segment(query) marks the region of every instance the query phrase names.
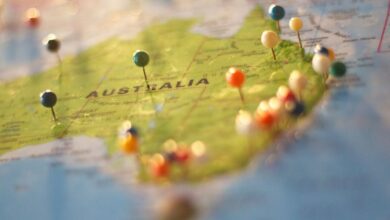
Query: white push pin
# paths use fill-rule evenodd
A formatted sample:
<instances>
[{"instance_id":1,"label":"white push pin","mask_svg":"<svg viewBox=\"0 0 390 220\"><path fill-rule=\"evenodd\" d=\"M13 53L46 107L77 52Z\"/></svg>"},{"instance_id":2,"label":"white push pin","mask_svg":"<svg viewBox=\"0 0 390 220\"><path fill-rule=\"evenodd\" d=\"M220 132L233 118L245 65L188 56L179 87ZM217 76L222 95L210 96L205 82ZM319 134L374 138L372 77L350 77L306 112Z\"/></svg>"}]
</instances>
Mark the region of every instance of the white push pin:
<instances>
[{"instance_id":1,"label":"white push pin","mask_svg":"<svg viewBox=\"0 0 390 220\"><path fill-rule=\"evenodd\" d=\"M237 133L238 133L247 137L248 143L248 153L251 154L253 153L255 148L255 144L252 138L258 128L251 113L248 112L243 110L240 110L236 117L235 123Z\"/></svg>"},{"instance_id":2,"label":"white push pin","mask_svg":"<svg viewBox=\"0 0 390 220\"><path fill-rule=\"evenodd\" d=\"M273 97L268 100L268 105L271 112L276 118L281 118L285 115L285 111L284 106L282 101L276 97Z\"/></svg>"},{"instance_id":3,"label":"white push pin","mask_svg":"<svg viewBox=\"0 0 390 220\"><path fill-rule=\"evenodd\" d=\"M272 31L265 31L262 33L261 40L262 43L266 48L270 48L272 51L274 61L275 59L276 61L276 56L273 48L277 45L280 39L276 32Z\"/></svg>"},{"instance_id":4,"label":"white push pin","mask_svg":"<svg viewBox=\"0 0 390 220\"><path fill-rule=\"evenodd\" d=\"M312 60L312 66L316 73L323 75L324 82L324 84L327 78L329 68L331 64L331 62L329 58L325 55L317 54L315 54Z\"/></svg>"},{"instance_id":5,"label":"white push pin","mask_svg":"<svg viewBox=\"0 0 390 220\"><path fill-rule=\"evenodd\" d=\"M302 93L305 88L307 84L307 79L300 71L296 70L295 70L290 74L289 81L289 87L293 90L299 101L302 101Z\"/></svg>"},{"instance_id":6,"label":"white push pin","mask_svg":"<svg viewBox=\"0 0 390 220\"><path fill-rule=\"evenodd\" d=\"M240 110L236 117L236 129L237 133L244 135L248 135L252 134L255 130L256 127L252 116L249 112L242 110Z\"/></svg>"}]
</instances>

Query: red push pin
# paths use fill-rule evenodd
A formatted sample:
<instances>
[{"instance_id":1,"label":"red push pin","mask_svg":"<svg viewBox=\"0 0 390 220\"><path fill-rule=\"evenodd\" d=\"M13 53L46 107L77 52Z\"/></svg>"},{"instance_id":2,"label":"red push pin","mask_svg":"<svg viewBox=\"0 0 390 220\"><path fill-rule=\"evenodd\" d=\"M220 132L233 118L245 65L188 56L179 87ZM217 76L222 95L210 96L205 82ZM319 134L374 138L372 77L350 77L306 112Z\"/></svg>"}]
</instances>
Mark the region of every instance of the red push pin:
<instances>
[{"instance_id":1,"label":"red push pin","mask_svg":"<svg viewBox=\"0 0 390 220\"><path fill-rule=\"evenodd\" d=\"M226 80L230 86L238 88L238 89L242 103L244 104L244 98L242 90L242 86L245 80L245 74L241 71L233 67L230 67L226 74Z\"/></svg>"},{"instance_id":2,"label":"red push pin","mask_svg":"<svg viewBox=\"0 0 390 220\"><path fill-rule=\"evenodd\" d=\"M152 175L156 178L161 178L168 177L169 175L169 165L165 159L161 154L155 154L152 158L150 162L151 167L151 171Z\"/></svg>"},{"instance_id":3,"label":"red push pin","mask_svg":"<svg viewBox=\"0 0 390 220\"><path fill-rule=\"evenodd\" d=\"M296 102L296 98L292 90L286 86L280 86L277 91L277 95L276 93L277 98L283 102L284 103L290 101Z\"/></svg>"},{"instance_id":4,"label":"red push pin","mask_svg":"<svg viewBox=\"0 0 390 220\"><path fill-rule=\"evenodd\" d=\"M38 27L40 23L40 12L35 8L30 8L26 11L25 16L25 18L26 22L29 27L34 28Z\"/></svg>"},{"instance_id":5,"label":"red push pin","mask_svg":"<svg viewBox=\"0 0 390 220\"><path fill-rule=\"evenodd\" d=\"M271 128L276 120L275 116L272 114L270 110L263 111L261 110L257 110L255 114L255 120L260 128L264 128L267 129Z\"/></svg>"},{"instance_id":6,"label":"red push pin","mask_svg":"<svg viewBox=\"0 0 390 220\"><path fill-rule=\"evenodd\" d=\"M191 154L191 152L189 150L185 148L181 148L176 151L176 156L177 162L182 163L186 163L190 160Z\"/></svg>"}]
</instances>

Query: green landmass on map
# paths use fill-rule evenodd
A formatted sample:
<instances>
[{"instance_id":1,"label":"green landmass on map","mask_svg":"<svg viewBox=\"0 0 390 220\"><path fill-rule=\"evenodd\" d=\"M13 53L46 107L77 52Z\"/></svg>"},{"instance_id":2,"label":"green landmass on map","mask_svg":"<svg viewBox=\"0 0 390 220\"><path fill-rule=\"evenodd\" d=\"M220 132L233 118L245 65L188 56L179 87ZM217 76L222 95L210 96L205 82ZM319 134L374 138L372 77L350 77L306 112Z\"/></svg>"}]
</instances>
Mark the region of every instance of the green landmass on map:
<instances>
[{"instance_id":1,"label":"green landmass on map","mask_svg":"<svg viewBox=\"0 0 390 220\"><path fill-rule=\"evenodd\" d=\"M245 166L256 153L248 151L248 139L235 132L235 118L239 110L243 109L254 112L259 102L275 95L277 88L281 85L285 85L292 70L301 70L308 78L308 85L303 94L308 114L325 91L321 76L312 71L309 55L302 56L297 43L283 40L275 49L277 62L273 61L271 51L261 45L260 37L263 30L276 29L273 21L265 18L263 11L257 7L248 16L239 31L231 37L221 38L207 37L190 31L198 20L171 20L151 25L131 40L113 38L103 42L73 57L66 57L61 65L40 73L20 78L0 85L0 100L1 141L0 154L33 144L44 143L54 140L51 128L54 124L49 109L42 107L39 101L39 95L43 90L50 89L56 92L59 99L55 108L59 120L67 127L67 137L84 135L102 138L107 145L110 155L118 154L118 128L124 120L129 120L138 128L141 135L140 153L144 155L163 152L162 143L171 138L180 143L190 143L199 140L207 145L207 160L201 163L193 163L189 165L187 179L192 180L199 180ZM226 85L225 74L230 66L239 68L247 74L243 92L245 96L246 104L242 105L237 90ZM147 93L141 69L132 63L132 53L139 48L148 51L152 60L146 68L150 83L156 90ZM256 138L255 151L260 153L267 149L274 137L264 130ZM291 120L282 126L282 132L294 125L295 120ZM141 172L141 179L148 179L147 172Z\"/></svg>"}]
</instances>

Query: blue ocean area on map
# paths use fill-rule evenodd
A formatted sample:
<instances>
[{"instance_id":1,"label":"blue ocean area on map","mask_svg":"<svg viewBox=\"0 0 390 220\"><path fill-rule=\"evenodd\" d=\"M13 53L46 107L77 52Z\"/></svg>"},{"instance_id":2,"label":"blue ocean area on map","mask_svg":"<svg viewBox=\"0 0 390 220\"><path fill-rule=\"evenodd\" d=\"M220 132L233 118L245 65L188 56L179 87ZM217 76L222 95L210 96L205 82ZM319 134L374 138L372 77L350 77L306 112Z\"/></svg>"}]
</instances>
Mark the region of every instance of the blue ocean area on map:
<instances>
[{"instance_id":1,"label":"blue ocean area on map","mask_svg":"<svg viewBox=\"0 0 390 220\"><path fill-rule=\"evenodd\" d=\"M108 176L100 173L94 168L74 169L69 169L62 163L51 158L36 158L10 162L0 166L0 198L8 198L0 200L0 219L31 219L31 215L35 219L47 220L54 219L59 220L64 219L128 219L128 217L139 204L140 200L132 200L132 196L130 192L121 187Z\"/></svg>"}]
</instances>

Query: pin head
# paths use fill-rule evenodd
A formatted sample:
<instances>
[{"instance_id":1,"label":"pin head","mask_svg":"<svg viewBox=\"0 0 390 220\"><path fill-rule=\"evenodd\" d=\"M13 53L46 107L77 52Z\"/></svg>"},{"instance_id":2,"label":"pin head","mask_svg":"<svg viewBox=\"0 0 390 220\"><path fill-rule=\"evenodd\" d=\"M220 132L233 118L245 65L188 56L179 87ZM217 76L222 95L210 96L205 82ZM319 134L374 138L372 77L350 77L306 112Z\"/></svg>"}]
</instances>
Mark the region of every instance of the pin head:
<instances>
[{"instance_id":1,"label":"pin head","mask_svg":"<svg viewBox=\"0 0 390 220\"><path fill-rule=\"evenodd\" d=\"M41 104L45 107L50 108L54 107L57 101L57 97L55 93L50 90L46 90L40 94L40 100Z\"/></svg>"},{"instance_id":2,"label":"pin head","mask_svg":"<svg viewBox=\"0 0 390 220\"><path fill-rule=\"evenodd\" d=\"M176 158L177 162L184 164L185 163L189 161L191 157L191 153L188 149L184 148L181 148L176 151Z\"/></svg>"},{"instance_id":3,"label":"pin head","mask_svg":"<svg viewBox=\"0 0 390 220\"><path fill-rule=\"evenodd\" d=\"M260 128L271 128L274 123L276 119L274 115L269 110L265 111L257 110L255 114L255 120Z\"/></svg>"},{"instance_id":4,"label":"pin head","mask_svg":"<svg viewBox=\"0 0 390 220\"><path fill-rule=\"evenodd\" d=\"M332 48L328 48L328 56L331 61L334 61L335 59L335 53L333 49Z\"/></svg>"},{"instance_id":5,"label":"pin head","mask_svg":"<svg viewBox=\"0 0 390 220\"><path fill-rule=\"evenodd\" d=\"M273 97L269 99L268 102L269 109L270 111L275 117L280 118L285 114L285 111L284 106L282 101L276 97Z\"/></svg>"},{"instance_id":6,"label":"pin head","mask_svg":"<svg viewBox=\"0 0 390 220\"><path fill-rule=\"evenodd\" d=\"M285 16L285 12L284 8L278 5L273 4L271 5L270 6L268 12L269 16L274 20L280 20Z\"/></svg>"},{"instance_id":7,"label":"pin head","mask_svg":"<svg viewBox=\"0 0 390 220\"><path fill-rule=\"evenodd\" d=\"M341 77L345 75L347 69L345 64L341 62L337 61L338 62L335 62L331 65L330 70L331 71L329 71L332 76L337 77Z\"/></svg>"},{"instance_id":8,"label":"pin head","mask_svg":"<svg viewBox=\"0 0 390 220\"><path fill-rule=\"evenodd\" d=\"M159 154L155 154L150 160L151 170L152 175L157 178L166 177L169 175L169 165L163 156L164 155Z\"/></svg>"},{"instance_id":9,"label":"pin head","mask_svg":"<svg viewBox=\"0 0 390 220\"><path fill-rule=\"evenodd\" d=\"M252 116L249 112L242 110L240 110L236 117L235 124L236 122L236 129L237 133L244 135L248 135L254 132L255 128L255 126L254 121Z\"/></svg>"},{"instance_id":10,"label":"pin head","mask_svg":"<svg viewBox=\"0 0 390 220\"><path fill-rule=\"evenodd\" d=\"M57 39L56 35L52 34L50 34L44 39L43 43L46 47L48 51L54 53L58 52L61 46L61 42Z\"/></svg>"},{"instance_id":11,"label":"pin head","mask_svg":"<svg viewBox=\"0 0 390 220\"><path fill-rule=\"evenodd\" d=\"M233 67L231 67L226 74L226 80L230 86L231 85L232 87L236 87L238 88L242 86L245 80L245 74L241 71Z\"/></svg>"},{"instance_id":12,"label":"pin head","mask_svg":"<svg viewBox=\"0 0 390 220\"><path fill-rule=\"evenodd\" d=\"M306 86L307 84L307 79L300 71L296 70L295 70L290 74L289 81L289 86L292 90L297 91L303 90Z\"/></svg>"},{"instance_id":13,"label":"pin head","mask_svg":"<svg viewBox=\"0 0 390 220\"><path fill-rule=\"evenodd\" d=\"M165 160L169 163L172 163L177 162L177 157L176 152L172 151L168 151L170 152L165 152L163 156L164 156Z\"/></svg>"},{"instance_id":14,"label":"pin head","mask_svg":"<svg viewBox=\"0 0 390 220\"><path fill-rule=\"evenodd\" d=\"M302 28L303 24L302 20L298 17L292 17L289 22L289 25L290 29L296 32L297 32Z\"/></svg>"},{"instance_id":15,"label":"pin head","mask_svg":"<svg viewBox=\"0 0 390 220\"><path fill-rule=\"evenodd\" d=\"M315 54L312 61L312 66L316 73L317 72L319 74L326 74L329 68L331 62L329 58L327 56L319 54Z\"/></svg>"},{"instance_id":16,"label":"pin head","mask_svg":"<svg viewBox=\"0 0 390 220\"><path fill-rule=\"evenodd\" d=\"M141 67L145 67L149 62L149 54L145 51L140 50L136 50L133 55L133 61L137 66Z\"/></svg>"},{"instance_id":17,"label":"pin head","mask_svg":"<svg viewBox=\"0 0 390 220\"><path fill-rule=\"evenodd\" d=\"M262 33L261 40L262 44L267 48L274 48L277 44L279 41L279 36L275 33L277 32L271 31L265 31Z\"/></svg>"},{"instance_id":18,"label":"pin head","mask_svg":"<svg viewBox=\"0 0 390 220\"><path fill-rule=\"evenodd\" d=\"M131 154L137 152L138 148L138 141L136 137L134 136L129 135L123 139L120 146L123 153L127 154Z\"/></svg>"},{"instance_id":19,"label":"pin head","mask_svg":"<svg viewBox=\"0 0 390 220\"><path fill-rule=\"evenodd\" d=\"M317 54L325 55L328 56L329 54L329 52L327 48L322 46L319 44L317 44L314 49L314 53Z\"/></svg>"},{"instance_id":20,"label":"pin head","mask_svg":"<svg viewBox=\"0 0 390 220\"><path fill-rule=\"evenodd\" d=\"M131 126L126 132L132 136L138 138L139 134L139 133L137 128L133 126Z\"/></svg>"},{"instance_id":21,"label":"pin head","mask_svg":"<svg viewBox=\"0 0 390 220\"><path fill-rule=\"evenodd\" d=\"M276 96L276 97L284 103L290 101L295 101L296 99L296 98L293 92L286 86L280 86L277 91Z\"/></svg>"},{"instance_id":22,"label":"pin head","mask_svg":"<svg viewBox=\"0 0 390 220\"><path fill-rule=\"evenodd\" d=\"M38 10L39 9L34 8L30 8L26 11L25 16L25 18L28 25L33 28L37 27L40 23L40 14Z\"/></svg>"},{"instance_id":23,"label":"pin head","mask_svg":"<svg viewBox=\"0 0 390 220\"><path fill-rule=\"evenodd\" d=\"M295 101L290 101L285 103L285 107L288 113L293 116L297 117L303 114L305 110L305 106L303 102Z\"/></svg>"}]
</instances>

